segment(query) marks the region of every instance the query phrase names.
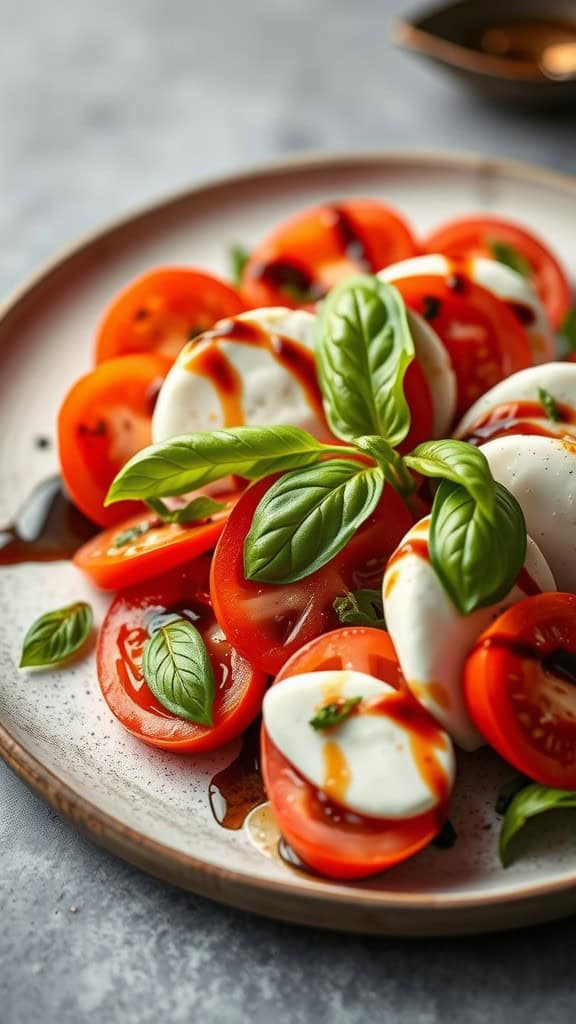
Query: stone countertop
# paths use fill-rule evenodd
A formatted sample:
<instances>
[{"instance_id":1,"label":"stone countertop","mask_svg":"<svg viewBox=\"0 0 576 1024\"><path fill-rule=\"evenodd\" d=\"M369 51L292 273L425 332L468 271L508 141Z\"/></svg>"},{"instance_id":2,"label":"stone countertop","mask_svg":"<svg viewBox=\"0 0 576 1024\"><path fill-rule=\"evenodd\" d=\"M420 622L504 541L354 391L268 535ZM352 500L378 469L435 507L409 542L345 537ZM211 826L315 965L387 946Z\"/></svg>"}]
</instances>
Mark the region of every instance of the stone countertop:
<instances>
[{"instance_id":1,"label":"stone countertop","mask_svg":"<svg viewBox=\"0 0 576 1024\"><path fill-rule=\"evenodd\" d=\"M125 210L211 175L295 151L370 147L467 149L524 159L569 172L576 171L575 113L532 114L486 105L431 68L393 49L387 40L389 21L406 7L391 0L215 0L103 0L91 5L81 0L0 0L2 59L0 70L0 227L0 296L65 244ZM2 766L0 770L0 1018L4 1024L117 1024L146 1024L150 1021L269 1024L361 1024L365 1022L505 1024L529 1020L558 1024L574 1020L574 919L523 933L467 939L402 941L324 934L242 915L157 882L87 843Z\"/></svg>"}]
</instances>

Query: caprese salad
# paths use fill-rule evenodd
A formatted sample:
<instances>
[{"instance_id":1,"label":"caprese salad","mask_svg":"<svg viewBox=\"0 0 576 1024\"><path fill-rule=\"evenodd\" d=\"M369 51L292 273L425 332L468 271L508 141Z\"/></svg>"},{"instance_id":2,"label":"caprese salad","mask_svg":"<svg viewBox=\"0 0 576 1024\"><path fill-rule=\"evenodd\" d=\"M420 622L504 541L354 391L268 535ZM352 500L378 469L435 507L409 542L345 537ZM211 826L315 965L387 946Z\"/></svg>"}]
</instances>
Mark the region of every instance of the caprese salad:
<instances>
[{"instance_id":1,"label":"caprese salad","mask_svg":"<svg viewBox=\"0 0 576 1024\"><path fill-rule=\"evenodd\" d=\"M419 239L402 216L378 200L357 199L306 210L278 227L249 253L234 250L237 278L233 285L191 268L157 268L126 287L105 313L96 333L93 367L65 395L57 422L61 476L75 504L101 531L76 551L73 562L97 587L117 593L99 630L96 667L103 696L118 722L145 743L193 756L238 739L261 714L261 767L267 796L282 836L304 866L333 879L361 878L399 863L435 840L447 823L459 752L489 744L517 773L507 791L500 855L507 864L511 839L527 818L554 806L576 806L576 368L568 352L576 345L576 320L566 274L548 247L524 227L493 217L463 217ZM93 620L88 604L77 602L42 616L25 636L21 666L60 664L85 645Z\"/></svg>"}]
</instances>

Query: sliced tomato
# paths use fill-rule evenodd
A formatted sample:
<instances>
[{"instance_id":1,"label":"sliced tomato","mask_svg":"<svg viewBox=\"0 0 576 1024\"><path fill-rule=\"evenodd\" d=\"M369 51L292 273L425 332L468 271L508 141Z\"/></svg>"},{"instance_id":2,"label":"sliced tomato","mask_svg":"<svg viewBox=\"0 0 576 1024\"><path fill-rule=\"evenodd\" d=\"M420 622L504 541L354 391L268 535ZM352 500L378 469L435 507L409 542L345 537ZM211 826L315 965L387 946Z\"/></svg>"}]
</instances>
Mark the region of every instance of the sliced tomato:
<instances>
[{"instance_id":1,"label":"sliced tomato","mask_svg":"<svg viewBox=\"0 0 576 1024\"><path fill-rule=\"evenodd\" d=\"M135 516L97 535L81 547L74 556L73 561L100 588L106 590L118 590L135 584L187 563L213 548L223 530L231 509L240 496L238 491L217 498L227 506L208 519L197 523L183 524L164 522L151 511Z\"/></svg>"},{"instance_id":2,"label":"sliced tomato","mask_svg":"<svg viewBox=\"0 0 576 1024\"><path fill-rule=\"evenodd\" d=\"M311 639L337 626L339 622L333 608L334 599L348 591L381 585L384 567L390 555L413 522L412 515L393 489L387 486L377 509L342 551L325 566L301 581L285 585L262 584L245 579L243 565L244 542L251 525L255 509L275 477L251 485L234 508L217 545L211 571L211 594L217 618L232 644L256 665L271 674L276 674L292 654Z\"/></svg>"},{"instance_id":3,"label":"sliced tomato","mask_svg":"<svg viewBox=\"0 0 576 1024\"><path fill-rule=\"evenodd\" d=\"M280 305L295 307L312 303L320 298L333 286L354 274L375 272L390 264L417 254L418 247L410 229L398 213L386 205L370 199L352 199L335 204L320 206L305 210L283 222L254 250L243 272L241 290L246 302L254 307Z\"/></svg>"},{"instance_id":4,"label":"sliced tomato","mask_svg":"<svg viewBox=\"0 0 576 1024\"><path fill-rule=\"evenodd\" d=\"M98 675L103 695L112 713L129 732L152 746L184 753L198 753L219 748L240 735L259 713L267 681L265 674L256 670L233 649L215 620L207 591L208 560L201 557L184 570L178 570L122 592L112 604L100 631L97 655ZM216 688L212 727L207 727L175 716L158 702L144 681L141 668L143 647L154 625L171 612L190 619L203 636L213 666Z\"/></svg>"},{"instance_id":5,"label":"sliced tomato","mask_svg":"<svg viewBox=\"0 0 576 1024\"><path fill-rule=\"evenodd\" d=\"M106 311L97 331L96 344L96 363L122 355L146 352L158 352L173 360L187 341L211 327L217 320L238 314L246 308L238 293L233 287L214 276L203 271L187 268L170 267L156 269L135 280L116 296Z\"/></svg>"},{"instance_id":6,"label":"sliced tomato","mask_svg":"<svg viewBox=\"0 0 576 1024\"><path fill-rule=\"evenodd\" d=\"M352 670L362 672L382 680L400 690L406 687L391 638L386 631L370 627L359 627L343 627L324 634L307 643L290 657L276 677L275 684L291 676L318 671L329 671Z\"/></svg>"},{"instance_id":7,"label":"sliced tomato","mask_svg":"<svg viewBox=\"0 0 576 1024\"><path fill-rule=\"evenodd\" d=\"M576 594L548 593L527 598L507 610L480 637L466 661L464 680L466 699L471 716L480 732L501 756L523 773L542 785L576 790Z\"/></svg>"},{"instance_id":8,"label":"sliced tomato","mask_svg":"<svg viewBox=\"0 0 576 1024\"><path fill-rule=\"evenodd\" d=\"M164 356L149 354L120 357L102 364L78 380L65 397L58 415L58 439L60 466L64 482L75 503L87 517L102 527L115 524L142 510L141 503L131 501L121 502L105 508L104 501L111 482L122 467L131 457L151 442L151 419L159 388L171 365Z\"/></svg>"},{"instance_id":9,"label":"sliced tomato","mask_svg":"<svg viewBox=\"0 0 576 1024\"><path fill-rule=\"evenodd\" d=\"M565 271L555 256L539 238L522 226L504 219L483 215L459 218L439 227L426 239L425 245L428 252L438 252L457 259L464 259L477 256L495 258L494 247L500 243L511 247L529 264L532 282L547 312L552 325L556 328L560 326L571 304L571 290Z\"/></svg>"},{"instance_id":10,"label":"sliced tomato","mask_svg":"<svg viewBox=\"0 0 576 1024\"><path fill-rule=\"evenodd\" d=\"M457 415L462 415L472 403L502 379L532 364L531 350L526 330L503 301L475 282L466 274L464 265L454 264L454 272L445 277L441 275L423 275L401 278L393 282L408 306L428 319L448 351L457 380Z\"/></svg>"}]
</instances>

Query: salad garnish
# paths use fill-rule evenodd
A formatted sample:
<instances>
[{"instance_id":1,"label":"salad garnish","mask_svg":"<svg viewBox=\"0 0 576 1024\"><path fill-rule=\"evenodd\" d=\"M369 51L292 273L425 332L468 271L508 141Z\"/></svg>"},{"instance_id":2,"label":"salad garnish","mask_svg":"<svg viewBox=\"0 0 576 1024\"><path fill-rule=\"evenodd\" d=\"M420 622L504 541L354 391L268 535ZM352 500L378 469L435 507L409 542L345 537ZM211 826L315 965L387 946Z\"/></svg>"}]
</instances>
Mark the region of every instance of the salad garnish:
<instances>
[{"instance_id":1,"label":"salad garnish","mask_svg":"<svg viewBox=\"0 0 576 1024\"><path fill-rule=\"evenodd\" d=\"M538 391L539 400L543 409L550 421L555 422L561 422L562 417L555 400L548 390L539 386Z\"/></svg>"},{"instance_id":2,"label":"salad garnish","mask_svg":"<svg viewBox=\"0 0 576 1024\"><path fill-rule=\"evenodd\" d=\"M35 621L25 635L19 668L37 667L51 667L61 664L82 648L90 635L93 620L92 609L88 603L81 601L45 614Z\"/></svg>"},{"instance_id":3,"label":"salad garnish","mask_svg":"<svg viewBox=\"0 0 576 1024\"><path fill-rule=\"evenodd\" d=\"M331 729L341 724L350 716L353 711L362 701L362 696L357 696L346 699L342 698L329 703L320 708L315 715L311 718L309 723L315 730L319 731L327 729Z\"/></svg>"},{"instance_id":4,"label":"salad garnish","mask_svg":"<svg viewBox=\"0 0 576 1024\"><path fill-rule=\"evenodd\" d=\"M503 867L508 867L512 863L513 853L511 846L512 840L523 827L529 819L548 811L556 809L571 809L576 808L576 791L551 788L532 783L522 788L511 801L505 814L500 834L499 845L500 859Z\"/></svg>"},{"instance_id":5,"label":"salad garnish","mask_svg":"<svg viewBox=\"0 0 576 1024\"><path fill-rule=\"evenodd\" d=\"M523 277L530 278L532 271L530 263L520 252L516 247L509 243L498 239L492 239L489 244L491 254L494 259L510 268Z\"/></svg>"},{"instance_id":6,"label":"salad garnish","mask_svg":"<svg viewBox=\"0 0 576 1024\"><path fill-rule=\"evenodd\" d=\"M355 626L366 626L384 630L386 626L383 608L382 589L362 588L335 598L333 605L334 610L342 625Z\"/></svg>"},{"instance_id":7,"label":"salad garnish","mask_svg":"<svg viewBox=\"0 0 576 1024\"><path fill-rule=\"evenodd\" d=\"M147 641L144 647L142 659L142 668L145 681L157 700L176 716L207 726L212 725L212 716L215 688L213 668L204 641L197 628L187 619L180 618L162 624Z\"/></svg>"}]
</instances>

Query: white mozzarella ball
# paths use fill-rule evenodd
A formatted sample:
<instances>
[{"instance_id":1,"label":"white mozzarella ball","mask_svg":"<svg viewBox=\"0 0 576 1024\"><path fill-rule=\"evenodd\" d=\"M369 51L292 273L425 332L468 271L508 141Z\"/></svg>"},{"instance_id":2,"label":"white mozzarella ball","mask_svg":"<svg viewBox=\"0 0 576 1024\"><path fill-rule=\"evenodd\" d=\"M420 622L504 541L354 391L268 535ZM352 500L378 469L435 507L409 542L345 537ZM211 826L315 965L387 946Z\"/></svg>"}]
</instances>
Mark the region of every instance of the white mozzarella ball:
<instances>
[{"instance_id":1,"label":"white mozzarella ball","mask_svg":"<svg viewBox=\"0 0 576 1024\"><path fill-rule=\"evenodd\" d=\"M153 442L157 442L191 432L215 430L226 426L287 424L303 428L322 438L328 434L320 412L318 395L313 398L297 374L282 366L279 339L285 338L297 343L306 354L313 354L315 317L309 312L278 307L253 310L221 322L214 328L185 345L162 385L155 408L152 427ZM242 322L256 325L267 341L266 345L243 343L241 329ZM237 341L234 335L234 324L240 324Z\"/></svg>"},{"instance_id":2,"label":"white mozzarella ball","mask_svg":"<svg viewBox=\"0 0 576 1024\"><path fill-rule=\"evenodd\" d=\"M264 696L263 719L268 736L288 761L314 786L352 811L369 817L402 819L414 817L436 807L440 798L430 785L414 752L410 731L385 713L385 703L378 705L378 712L353 714L332 730L315 730L309 722L322 706L339 698L347 699L360 696L366 700L390 697L396 701L399 695L391 686L365 673L341 670L312 672L287 678L271 687ZM451 791L454 775L454 757L450 738L439 727L428 752L445 775L447 792Z\"/></svg>"},{"instance_id":3,"label":"white mozzarella ball","mask_svg":"<svg viewBox=\"0 0 576 1024\"><path fill-rule=\"evenodd\" d=\"M551 436L576 435L576 363L560 362L550 362L522 370L501 381L483 395L466 413L460 422L454 434L458 439L475 436L477 444L485 431L486 441L499 425L512 424L512 420L532 423ZM540 389L544 389L557 404L568 408L567 418L557 421L551 420L541 400ZM522 411L521 406L518 412L510 415L504 413L501 417L495 416L499 407L508 406L516 403L529 403L536 406L535 410Z\"/></svg>"},{"instance_id":4,"label":"white mozzarella ball","mask_svg":"<svg viewBox=\"0 0 576 1024\"><path fill-rule=\"evenodd\" d=\"M514 435L495 439L482 446L480 450L486 455L493 477L511 491L521 505L525 517L528 532L538 544L554 575L558 588L563 591L576 592L576 445L568 440L547 437Z\"/></svg>"},{"instance_id":5,"label":"white mozzarella ball","mask_svg":"<svg viewBox=\"0 0 576 1024\"><path fill-rule=\"evenodd\" d=\"M430 517L425 517L410 530L391 559L383 580L384 609L386 621L406 682L414 696L450 734L456 743L467 750L473 750L485 743L472 722L465 704L462 683L465 660L477 638L503 610L521 600L534 585L542 591L556 590L554 578L542 554L529 536L525 563L526 577L521 576L506 598L496 604L475 611L465 616L459 612L444 589L428 557Z\"/></svg>"}]
</instances>

